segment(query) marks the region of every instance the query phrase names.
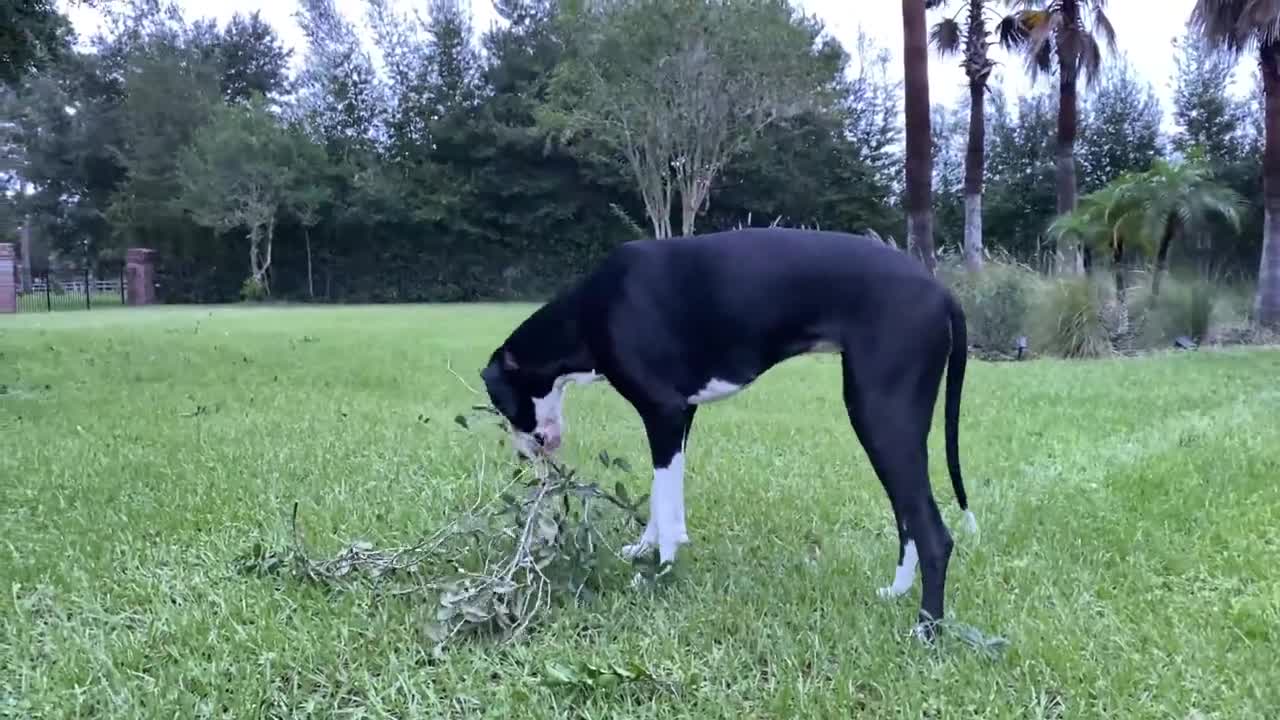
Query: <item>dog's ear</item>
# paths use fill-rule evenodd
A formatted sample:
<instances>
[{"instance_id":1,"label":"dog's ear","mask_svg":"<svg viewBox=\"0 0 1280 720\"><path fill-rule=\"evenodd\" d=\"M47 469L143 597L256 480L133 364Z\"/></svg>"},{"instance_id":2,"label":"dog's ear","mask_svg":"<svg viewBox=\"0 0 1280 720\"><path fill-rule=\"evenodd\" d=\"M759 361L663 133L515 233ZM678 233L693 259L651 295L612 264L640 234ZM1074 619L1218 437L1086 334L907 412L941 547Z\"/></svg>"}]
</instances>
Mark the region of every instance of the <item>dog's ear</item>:
<instances>
[{"instance_id":1,"label":"dog's ear","mask_svg":"<svg viewBox=\"0 0 1280 720\"><path fill-rule=\"evenodd\" d=\"M503 354L503 369L510 371L514 371L519 369L519 366L515 358L510 349L504 349Z\"/></svg>"}]
</instances>

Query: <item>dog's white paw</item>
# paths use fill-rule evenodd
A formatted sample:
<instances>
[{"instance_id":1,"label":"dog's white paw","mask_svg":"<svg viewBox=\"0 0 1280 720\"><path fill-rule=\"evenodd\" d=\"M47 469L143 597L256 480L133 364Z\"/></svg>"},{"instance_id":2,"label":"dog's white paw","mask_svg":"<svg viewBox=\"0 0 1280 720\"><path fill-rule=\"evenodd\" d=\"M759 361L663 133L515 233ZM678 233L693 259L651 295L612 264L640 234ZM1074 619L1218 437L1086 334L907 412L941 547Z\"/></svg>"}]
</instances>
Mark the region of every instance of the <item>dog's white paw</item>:
<instances>
[{"instance_id":1,"label":"dog's white paw","mask_svg":"<svg viewBox=\"0 0 1280 720\"><path fill-rule=\"evenodd\" d=\"M877 591L877 595L880 599L887 600L899 597L905 594L910 587L900 588L891 585L878 588Z\"/></svg>"},{"instance_id":2,"label":"dog's white paw","mask_svg":"<svg viewBox=\"0 0 1280 720\"><path fill-rule=\"evenodd\" d=\"M629 562L642 555L648 552L658 544L658 531L657 524L651 519L647 524L640 538L633 544L624 545L620 550L620 554L623 559Z\"/></svg>"},{"instance_id":3,"label":"dog's white paw","mask_svg":"<svg viewBox=\"0 0 1280 720\"><path fill-rule=\"evenodd\" d=\"M625 545L620 549L620 554L623 559L629 562L651 550L654 544L642 541L632 544Z\"/></svg>"},{"instance_id":4,"label":"dog's white paw","mask_svg":"<svg viewBox=\"0 0 1280 720\"><path fill-rule=\"evenodd\" d=\"M913 540L908 540L903 550L902 564L897 566L892 583L888 586L879 588L877 594L882 599L890 599L898 597L908 592L912 586L918 564L918 553Z\"/></svg>"}]
</instances>

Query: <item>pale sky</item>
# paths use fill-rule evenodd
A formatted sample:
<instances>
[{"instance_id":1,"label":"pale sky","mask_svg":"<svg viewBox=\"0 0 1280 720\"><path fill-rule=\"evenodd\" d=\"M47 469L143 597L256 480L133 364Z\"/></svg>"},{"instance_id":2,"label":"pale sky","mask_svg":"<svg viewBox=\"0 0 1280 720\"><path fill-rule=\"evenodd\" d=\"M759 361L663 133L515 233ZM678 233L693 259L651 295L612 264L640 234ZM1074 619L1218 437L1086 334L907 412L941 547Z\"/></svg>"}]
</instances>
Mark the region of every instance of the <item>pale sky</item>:
<instances>
[{"instance_id":1,"label":"pale sky","mask_svg":"<svg viewBox=\"0 0 1280 720\"><path fill-rule=\"evenodd\" d=\"M1151 84L1165 107L1166 128L1170 123L1172 83L1175 66L1172 40L1181 35L1195 0L1110 0L1108 14L1116 31L1118 49L1127 55L1140 77ZM878 45L886 48L894 55L892 69L900 79L902 32L901 4L895 0L795 0L808 14L820 17L829 32L852 52L859 27ZM297 9L296 0L179 0L189 21L199 16L213 16L222 24L236 12L260 11L263 18L276 28L284 44L295 49L293 61L299 62L305 51L305 39L294 16ZM944 60L930 54L930 102L954 105L966 96L965 77L955 57ZM993 84L1003 87L1011 98L1026 91L1031 85L1019 59L1015 58L996 70ZM366 0L335 0L337 7L369 38L365 21ZM490 0L470 0L476 32L486 30L497 18ZM69 13L79 32L86 37L97 27L97 11L73 5ZM1247 56L1238 66L1236 92L1242 92L1252 66ZM401 13L417 7L425 16L427 4L424 0L392 0ZM1008 60L998 49L992 49L998 62ZM940 11L930 11L930 25L940 16ZM1153 6L1160 6L1160 12L1152 12ZM1042 77L1041 83L1052 81Z\"/></svg>"}]
</instances>

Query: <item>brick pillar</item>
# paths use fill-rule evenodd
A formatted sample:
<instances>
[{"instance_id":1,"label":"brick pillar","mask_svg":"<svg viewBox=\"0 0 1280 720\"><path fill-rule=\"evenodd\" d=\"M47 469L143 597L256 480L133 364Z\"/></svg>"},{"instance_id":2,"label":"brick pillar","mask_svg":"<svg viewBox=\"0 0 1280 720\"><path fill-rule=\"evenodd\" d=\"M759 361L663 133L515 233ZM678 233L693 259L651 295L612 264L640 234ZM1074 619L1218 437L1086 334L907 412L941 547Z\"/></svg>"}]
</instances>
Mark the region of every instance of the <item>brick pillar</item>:
<instances>
[{"instance_id":1,"label":"brick pillar","mask_svg":"<svg viewBox=\"0 0 1280 720\"><path fill-rule=\"evenodd\" d=\"M32 268L32 251L30 218L27 217L19 233L19 260L18 264L19 288L25 292L30 292L33 283Z\"/></svg>"},{"instance_id":2,"label":"brick pillar","mask_svg":"<svg viewBox=\"0 0 1280 720\"><path fill-rule=\"evenodd\" d=\"M0 243L0 313L17 313L17 267L15 263L15 252L13 243Z\"/></svg>"},{"instance_id":3,"label":"brick pillar","mask_svg":"<svg viewBox=\"0 0 1280 720\"><path fill-rule=\"evenodd\" d=\"M126 253L126 268L127 304L132 306L137 305L148 305L155 302L155 259L156 251L145 248L129 248Z\"/></svg>"}]
</instances>

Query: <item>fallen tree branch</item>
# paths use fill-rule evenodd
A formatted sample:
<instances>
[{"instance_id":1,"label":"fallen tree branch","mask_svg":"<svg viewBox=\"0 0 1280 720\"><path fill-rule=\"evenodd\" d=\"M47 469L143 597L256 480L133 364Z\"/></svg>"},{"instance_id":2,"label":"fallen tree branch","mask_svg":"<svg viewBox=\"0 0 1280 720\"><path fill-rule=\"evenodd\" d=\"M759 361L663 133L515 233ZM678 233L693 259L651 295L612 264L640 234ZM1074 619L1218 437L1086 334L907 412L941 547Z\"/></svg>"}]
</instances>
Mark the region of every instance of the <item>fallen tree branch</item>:
<instances>
[{"instance_id":1,"label":"fallen tree branch","mask_svg":"<svg viewBox=\"0 0 1280 720\"><path fill-rule=\"evenodd\" d=\"M613 508L629 531L644 526L647 495L632 501L621 481L610 493L595 482L579 481L578 472L553 459L543 458L534 463L514 466L510 483L492 499L477 502L468 512L420 540L405 547L380 549L367 542L353 542L331 558L316 559L307 551L298 522L298 502L292 507L290 547L274 552L257 543L237 560L242 572L276 575L288 572L295 580L343 589L367 584L383 594L398 597L416 594L432 596L437 610L427 632L439 651L451 640L467 633L491 633L510 641L524 636L562 597L566 604L577 605L590 599L598 582L602 548L613 554L600 508ZM630 472L626 461L602 452L598 458L605 467ZM473 407L504 424L504 419L488 406ZM463 414L454 419L465 429L473 427ZM487 467L482 452L479 473Z\"/></svg>"}]
</instances>

